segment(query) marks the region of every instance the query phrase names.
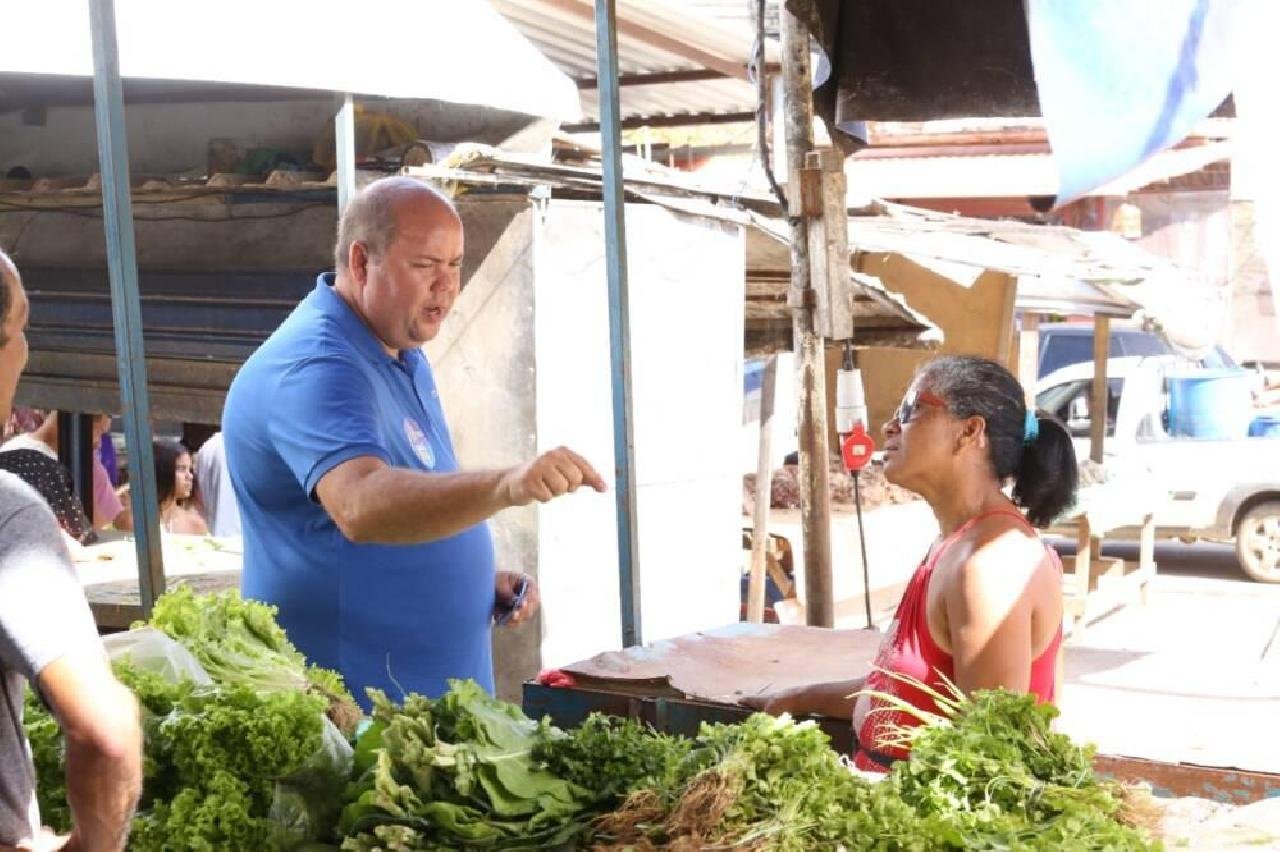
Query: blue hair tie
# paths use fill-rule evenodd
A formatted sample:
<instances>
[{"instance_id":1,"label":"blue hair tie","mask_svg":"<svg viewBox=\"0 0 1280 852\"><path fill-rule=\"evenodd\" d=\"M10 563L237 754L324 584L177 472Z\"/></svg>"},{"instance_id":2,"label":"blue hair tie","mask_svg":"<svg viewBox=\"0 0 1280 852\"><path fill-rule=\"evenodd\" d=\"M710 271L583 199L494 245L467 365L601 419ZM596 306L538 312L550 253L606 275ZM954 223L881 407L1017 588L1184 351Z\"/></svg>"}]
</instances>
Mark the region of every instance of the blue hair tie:
<instances>
[{"instance_id":1,"label":"blue hair tie","mask_svg":"<svg viewBox=\"0 0 1280 852\"><path fill-rule=\"evenodd\" d=\"M1029 408L1026 413L1026 417L1024 429L1024 443L1029 444L1035 442L1039 435L1039 425L1037 416L1035 410Z\"/></svg>"}]
</instances>

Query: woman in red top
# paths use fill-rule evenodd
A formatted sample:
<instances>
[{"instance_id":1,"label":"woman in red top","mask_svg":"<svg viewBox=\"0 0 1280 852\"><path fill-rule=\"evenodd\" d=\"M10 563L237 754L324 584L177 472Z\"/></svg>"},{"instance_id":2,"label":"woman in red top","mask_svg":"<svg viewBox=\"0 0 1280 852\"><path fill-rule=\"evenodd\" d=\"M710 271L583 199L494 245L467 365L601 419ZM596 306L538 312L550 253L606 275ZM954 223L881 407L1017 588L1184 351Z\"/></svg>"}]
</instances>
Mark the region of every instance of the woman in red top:
<instances>
[{"instance_id":1,"label":"woman in red top","mask_svg":"<svg viewBox=\"0 0 1280 852\"><path fill-rule=\"evenodd\" d=\"M907 754L887 736L896 728L919 723L910 715L891 709L883 699L852 695L862 689L892 694L925 711L938 712L930 695L882 672L904 675L946 693L944 677L964 691L998 687L1033 693L1046 703L1055 701L1061 674L1062 604L1061 567L1055 552L1041 541L1034 528L1048 526L1074 499L1078 471L1070 437L1059 421L1027 409L1022 387L1004 367L988 359L951 355L928 362L918 372L893 418L884 426L885 474L889 481L920 494L934 510L941 532L911 579L877 655L876 668L868 678L798 687L746 702L770 713L815 714L851 718L859 744L854 763L860 768L879 771ZM1011 499L1003 490L1012 479Z\"/></svg>"}]
</instances>

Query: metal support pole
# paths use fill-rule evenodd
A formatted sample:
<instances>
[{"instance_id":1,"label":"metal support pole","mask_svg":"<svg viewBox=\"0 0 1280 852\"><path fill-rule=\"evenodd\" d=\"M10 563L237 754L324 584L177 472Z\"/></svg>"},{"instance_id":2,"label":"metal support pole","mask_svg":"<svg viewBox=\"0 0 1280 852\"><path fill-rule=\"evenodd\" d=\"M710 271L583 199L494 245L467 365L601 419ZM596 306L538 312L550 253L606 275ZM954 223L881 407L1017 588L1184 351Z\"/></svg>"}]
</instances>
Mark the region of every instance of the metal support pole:
<instances>
[{"instance_id":1,"label":"metal support pole","mask_svg":"<svg viewBox=\"0 0 1280 852\"><path fill-rule=\"evenodd\" d=\"M776 391L777 355L770 355L763 370L760 404L760 424L754 510L753 516L752 553L748 586L747 610L749 622L763 623L766 594L766 564L769 535L768 529L771 498L771 454L772 419L774 414Z\"/></svg>"},{"instance_id":2,"label":"metal support pole","mask_svg":"<svg viewBox=\"0 0 1280 852\"><path fill-rule=\"evenodd\" d=\"M343 97L335 117L336 177L339 215L340 215L356 192L355 171L355 121L353 96L348 92Z\"/></svg>"},{"instance_id":3,"label":"metal support pole","mask_svg":"<svg viewBox=\"0 0 1280 852\"><path fill-rule=\"evenodd\" d=\"M130 469L131 497L140 588L140 603L144 616L149 616L154 601L164 590L165 584L159 528L158 505L143 336L130 189L126 131L118 56L114 0L89 0L94 63L94 101L101 176L106 243L118 369Z\"/></svg>"},{"instance_id":4,"label":"metal support pole","mask_svg":"<svg viewBox=\"0 0 1280 852\"><path fill-rule=\"evenodd\" d=\"M625 230L625 211L620 133L621 129L615 0L596 0L595 8L602 161L602 177L609 304L610 358L613 398L616 505L619 558L619 588L623 647L642 644L640 565L638 551L629 308Z\"/></svg>"},{"instance_id":5,"label":"metal support pole","mask_svg":"<svg viewBox=\"0 0 1280 852\"><path fill-rule=\"evenodd\" d=\"M800 392L799 443L799 463L806 608L806 622L811 626L831 627L834 623L834 606L831 576L830 504L824 344L814 329L814 293L811 280L807 226L803 210L801 170L812 147L812 97L808 33L803 24L784 8L780 8L787 160L790 178L788 191L792 278L789 302L793 309L793 336Z\"/></svg>"},{"instance_id":6,"label":"metal support pole","mask_svg":"<svg viewBox=\"0 0 1280 852\"><path fill-rule=\"evenodd\" d=\"M94 494L93 477L92 415L81 414L73 412L58 412L58 457L70 472L74 493L79 498L92 527L94 523L93 508L93 498Z\"/></svg>"}]
</instances>

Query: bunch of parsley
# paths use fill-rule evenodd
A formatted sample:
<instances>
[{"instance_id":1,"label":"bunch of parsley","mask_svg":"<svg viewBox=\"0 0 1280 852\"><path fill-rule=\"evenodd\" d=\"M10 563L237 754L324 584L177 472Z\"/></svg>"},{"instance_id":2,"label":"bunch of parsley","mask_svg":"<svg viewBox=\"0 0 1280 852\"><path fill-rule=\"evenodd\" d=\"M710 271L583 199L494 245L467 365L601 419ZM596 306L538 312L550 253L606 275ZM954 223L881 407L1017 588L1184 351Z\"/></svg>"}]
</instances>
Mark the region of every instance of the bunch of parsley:
<instances>
[{"instance_id":1,"label":"bunch of parsley","mask_svg":"<svg viewBox=\"0 0 1280 852\"><path fill-rule=\"evenodd\" d=\"M534 747L534 758L551 773L567 780L588 792L599 807L612 807L633 790L644 789L670 790L676 787L686 776L693 743L690 739L657 733L641 722L593 713L578 727L561 736L547 736Z\"/></svg>"}]
</instances>

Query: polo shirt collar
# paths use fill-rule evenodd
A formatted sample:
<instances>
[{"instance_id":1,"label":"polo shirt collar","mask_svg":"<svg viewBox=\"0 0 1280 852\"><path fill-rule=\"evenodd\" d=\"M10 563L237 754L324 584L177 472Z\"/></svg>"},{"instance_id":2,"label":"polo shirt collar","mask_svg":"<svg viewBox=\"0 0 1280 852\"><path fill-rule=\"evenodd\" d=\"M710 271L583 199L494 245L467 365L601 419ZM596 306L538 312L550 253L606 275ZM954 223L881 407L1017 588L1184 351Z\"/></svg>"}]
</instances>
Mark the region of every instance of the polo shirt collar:
<instances>
[{"instance_id":1,"label":"polo shirt collar","mask_svg":"<svg viewBox=\"0 0 1280 852\"><path fill-rule=\"evenodd\" d=\"M381 342L334 288L337 273L327 272L319 275L315 292L321 312L333 318L337 323L347 339L370 361L377 364L388 364L397 365L406 363L405 353L401 352L401 358L394 358L387 353Z\"/></svg>"}]
</instances>

